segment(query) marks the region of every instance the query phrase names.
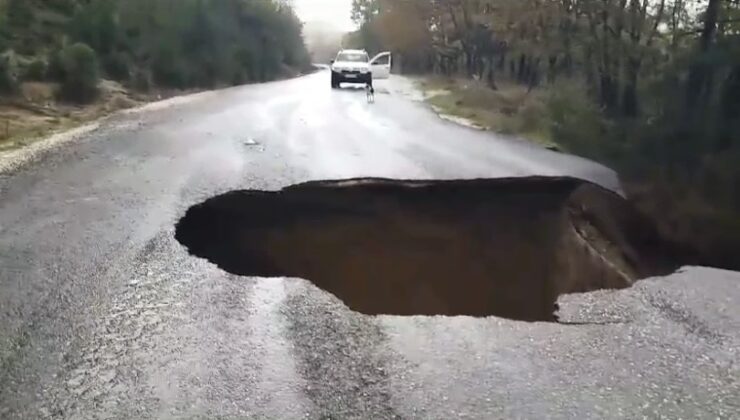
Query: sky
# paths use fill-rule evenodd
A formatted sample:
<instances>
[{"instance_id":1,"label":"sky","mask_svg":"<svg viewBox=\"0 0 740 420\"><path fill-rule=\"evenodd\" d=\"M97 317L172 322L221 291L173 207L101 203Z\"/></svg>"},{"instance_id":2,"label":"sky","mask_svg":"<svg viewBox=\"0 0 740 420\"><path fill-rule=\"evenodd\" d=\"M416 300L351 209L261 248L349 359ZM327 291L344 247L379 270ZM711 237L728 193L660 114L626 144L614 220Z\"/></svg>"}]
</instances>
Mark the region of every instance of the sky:
<instances>
[{"instance_id":1,"label":"sky","mask_svg":"<svg viewBox=\"0 0 740 420\"><path fill-rule=\"evenodd\" d=\"M334 27L330 29L345 31L351 31L355 29L355 25L351 20L351 0L292 0L299 18L305 23L312 23L321 22Z\"/></svg>"}]
</instances>

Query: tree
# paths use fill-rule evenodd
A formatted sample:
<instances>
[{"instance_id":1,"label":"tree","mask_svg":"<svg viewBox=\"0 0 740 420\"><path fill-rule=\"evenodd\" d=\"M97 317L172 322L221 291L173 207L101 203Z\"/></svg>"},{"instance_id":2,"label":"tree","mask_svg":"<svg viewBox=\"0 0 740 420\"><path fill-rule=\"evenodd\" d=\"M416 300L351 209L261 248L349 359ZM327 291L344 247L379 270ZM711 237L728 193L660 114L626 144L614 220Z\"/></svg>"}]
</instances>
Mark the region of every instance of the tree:
<instances>
[{"instance_id":1,"label":"tree","mask_svg":"<svg viewBox=\"0 0 740 420\"><path fill-rule=\"evenodd\" d=\"M376 0L352 0L352 20L356 23L360 24L364 24L371 21L378 13L380 9L380 1Z\"/></svg>"},{"instance_id":2,"label":"tree","mask_svg":"<svg viewBox=\"0 0 740 420\"><path fill-rule=\"evenodd\" d=\"M97 58L95 51L87 45L82 43L76 43L64 49L61 54L62 63L64 74L61 90L62 97L66 100L84 103L95 99L98 93L99 72Z\"/></svg>"},{"instance_id":3,"label":"tree","mask_svg":"<svg viewBox=\"0 0 740 420\"><path fill-rule=\"evenodd\" d=\"M15 93L18 87L17 71L17 67L11 56L0 54L0 94L10 94Z\"/></svg>"},{"instance_id":4,"label":"tree","mask_svg":"<svg viewBox=\"0 0 740 420\"><path fill-rule=\"evenodd\" d=\"M8 19L8 23L11 28L16 27L28 26L33 19L33 12L30 3L26 0L7 0L6 12Z\"/></svg>"},{"instance_id":5,"label":"tree","mask_svg":"<svg viewBox=\"0 0 740 420\"><path fill-rule=\"evenodd\" d=\"M728 250L740 248L740 187L740 49L740 2L732 0L354 0L354 17L362 28L351 37L354 46L390 49L406 63L415 51L426 51L415 70L482 79L494 90L502 78L530 89L547 88L552 122L551 135L568 150L604 162L620 171L628 183L671 186L677 222L669 223L658 213L655 219L673 239L699 249L708 262L740 269L740 256ZM682 201L700 201L699 205L682 208ZM693 230L674 226L703 226ZM575 84L578 94L573 94L570 85Z\"/></svg>"},{"instance_id":6,"label":"tree","mask_svg":"<svg viewBox=\"0 0 740 420\"><path fill-rule=\"evenodd\" d=\"M712 46L717 30L717 25L721 4L721 0L709 0L705 11L703 14L703 25L700 31L700 35L697 47L697 53L700 59L695 61L691 66L686 87L686 106L687 111L696 109L704 104L707 93L708 85L711 81L713 74L713 67L705 60Z\"/></svg>"}]
</instances>

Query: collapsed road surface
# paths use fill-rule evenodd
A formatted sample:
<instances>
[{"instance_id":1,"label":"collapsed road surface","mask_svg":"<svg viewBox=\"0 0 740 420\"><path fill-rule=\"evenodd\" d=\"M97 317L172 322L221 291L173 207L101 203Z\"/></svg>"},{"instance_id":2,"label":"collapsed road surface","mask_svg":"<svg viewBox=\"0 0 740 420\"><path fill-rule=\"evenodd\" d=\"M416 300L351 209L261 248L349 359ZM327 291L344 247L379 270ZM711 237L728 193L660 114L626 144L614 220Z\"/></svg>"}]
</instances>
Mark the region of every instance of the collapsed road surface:
<instances>
[{"instance_id":1,"label":"collapsed road surface","mask_svg":"<svg viewBox=\"0 0 740 420\"><path fill-rule=\"evenodd\" d=\"M564 294L630 287L636 280L675 271L667 244L662 243L654 227L621 196L584 181L568 178L521 177L463 181L401 181L370 179L316 182L288 188L279 192L241 191L226 194L191 208L177 226L176 237L193 254L208 259L229 272L245 276L305 278L340 298L350 309L369 315L444 315L497 316L526 321L555 321L556 298Z\"/></svg>"},{"instance_id":2,"label":"collapsed road surface","mask_svg":"<svg viewBox=\"0 0 740 420\"><path fill-rule=\"evenodd\" d=\"M139 418L603 418L607 417L732 418L739 414L740 291L738 273L691 267L666 277L639 281L630 288L559 297L559 322L524 322L522 314L497 313L505 317L437 316L372 316L361 313L403 313L386 308L348 308L360 304L336 291L335 296L303 279L240 277L194 256L175 239L175 224L194 206L234 190L272 192L309 181L371 177L411 180L466 180L537 175L582 178L612 191L618 188L615 174L597 164L444 122L415 100L402 79L378 87L377 103L369 106L362 91L328 89L324 72L293 80L231 89L182 98L109 118L94 130L44 154L17 165L3 161L0 179L0 418L118 419ZM303 261L288 261L260 275L313 275ZM424 212L423 227L447 216L462 220L471 207L458 204L458 212ZM414 215L413 201L401 199L397 215ZM520 265L535 272L548 262L536 259ZM357 212L374 210L379 203L357 201ZM553 238L530 224L532 239ZM571 238L594 238L582 225ZM618 247L630 270L640 266ZM367 234L368 227L354 224L358 234ZM303 253L316 256L319 250L308 248ZM412 241L407 253L421 249ZM622 278L642 277L640 270Z\"/></svg>"}]
</instances>

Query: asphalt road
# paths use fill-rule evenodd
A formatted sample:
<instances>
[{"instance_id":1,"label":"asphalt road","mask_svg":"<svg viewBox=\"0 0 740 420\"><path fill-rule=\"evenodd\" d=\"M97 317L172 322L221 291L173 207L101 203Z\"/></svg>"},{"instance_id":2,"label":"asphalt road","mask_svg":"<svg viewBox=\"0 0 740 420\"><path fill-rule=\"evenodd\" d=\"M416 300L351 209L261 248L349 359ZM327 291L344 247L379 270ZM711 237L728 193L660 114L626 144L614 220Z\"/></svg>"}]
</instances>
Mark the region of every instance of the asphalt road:
<instances>
[{"instance_id":1,"label":"asphalt road","mask_svg":"<svg viewBox=\"0 0 740 420\"><path fill-rule=\"evenodd\" d=\"M446 179L532 175L573 175L617 189L617 176L599 165L444 122L422 104L404 79L380 83L376 105L367 104L363 90L330 90L327 72L301 78L185 97L106 119L99 127L0 176L0 419L295 418L420 418L740 418L740 274L693 267L667 278L642 281L630 290L563 297L561 318L569 325L460 317L368 317L349 311L340 301L303 280L238 278L204 261L189 257L173 237L174 224L190 205L231 189L275 189L310 180L373 176L410 179Z\"/></svg>"}]
</instances>

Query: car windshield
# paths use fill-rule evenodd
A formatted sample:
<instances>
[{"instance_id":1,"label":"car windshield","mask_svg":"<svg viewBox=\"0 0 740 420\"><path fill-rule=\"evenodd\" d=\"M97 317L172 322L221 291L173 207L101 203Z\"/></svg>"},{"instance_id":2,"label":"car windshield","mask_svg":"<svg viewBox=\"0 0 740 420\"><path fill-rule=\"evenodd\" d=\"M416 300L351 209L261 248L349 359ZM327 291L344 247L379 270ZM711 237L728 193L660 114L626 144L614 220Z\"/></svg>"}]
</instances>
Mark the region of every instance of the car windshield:
<instances>
[{"instance_id":1,"label":"car windshield","mask_svg":"<svg viewBox=\"0 0 740 420\"><path fill-rule=\"evenodd\" d=\"M335 61L342 62L358 62L365 63L369 61L369 56L365 53L340 53Z\"/></svg>"}]
</instances>

